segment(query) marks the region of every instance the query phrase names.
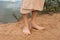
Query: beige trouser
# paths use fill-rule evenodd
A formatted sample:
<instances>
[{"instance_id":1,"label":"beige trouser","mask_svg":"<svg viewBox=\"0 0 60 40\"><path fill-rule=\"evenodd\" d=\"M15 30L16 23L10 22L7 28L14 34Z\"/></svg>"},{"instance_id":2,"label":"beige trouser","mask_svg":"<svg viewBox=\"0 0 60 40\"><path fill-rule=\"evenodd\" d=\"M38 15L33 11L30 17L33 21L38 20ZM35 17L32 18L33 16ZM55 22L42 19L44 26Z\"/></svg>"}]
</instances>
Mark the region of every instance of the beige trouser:
<instances>
[{"instance_id":1,"label":"beige trouser","mask_svg":"<svg viewBox=\"0 0 60 40\"><path fill-rule=\"evenodd\" d=\"M22 14L26 14L29 13L34 10L42 11L43 9L44 4L45 0L22 0L22 5L20 11Z\"/></svg>"}]
</instances>

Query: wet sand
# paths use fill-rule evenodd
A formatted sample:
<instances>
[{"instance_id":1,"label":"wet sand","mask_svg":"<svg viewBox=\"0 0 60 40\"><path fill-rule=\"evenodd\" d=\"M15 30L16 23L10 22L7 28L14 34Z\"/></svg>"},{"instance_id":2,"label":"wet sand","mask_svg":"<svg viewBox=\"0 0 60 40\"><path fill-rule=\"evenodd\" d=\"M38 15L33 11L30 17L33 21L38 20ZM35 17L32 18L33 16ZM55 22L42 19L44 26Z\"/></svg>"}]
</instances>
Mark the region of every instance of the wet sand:
<instances>
[{"instance_id":1,"label":"wet sand","mask_svg":"<svg viewBox=\"0 0 60 40\"><path fill-rule=\"evenodd\" d=\"M45 30L39 30L31 29L32 34L28 36L24 35L21 28L23 25L23 20L19 21L20 22L10 23L4 24L0 24L0 40L60 40L60 14L58 13L59 14L54 14L51 16L47 14L41 15L42 16L37 16L37 18L36 23L40 26L42 26L46 28ZM30 20L30 19L29 18L29 20Z\"/></svg>"}]
</instances>

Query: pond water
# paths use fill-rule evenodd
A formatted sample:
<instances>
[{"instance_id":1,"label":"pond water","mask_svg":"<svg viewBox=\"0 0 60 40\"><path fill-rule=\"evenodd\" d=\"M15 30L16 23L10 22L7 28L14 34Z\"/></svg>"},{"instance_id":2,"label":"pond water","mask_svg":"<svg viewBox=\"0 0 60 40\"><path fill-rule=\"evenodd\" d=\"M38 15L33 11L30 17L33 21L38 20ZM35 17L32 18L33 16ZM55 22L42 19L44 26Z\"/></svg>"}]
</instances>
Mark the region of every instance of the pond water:
<instances>
[{"instance_id":1,"label":"pond water","mask_svg":"<svg viewBox=\"0 0 60 40\"><path fill-rule=\"evenodd\" d=\"M19 10L21 5L21 1L13 2L0 1L0 23L4 23L11 22L16 22L17 21L15 17L14 18L13 14L16 14L17 17L22 15L20 14Z\"/></svg>"}]
</instances>

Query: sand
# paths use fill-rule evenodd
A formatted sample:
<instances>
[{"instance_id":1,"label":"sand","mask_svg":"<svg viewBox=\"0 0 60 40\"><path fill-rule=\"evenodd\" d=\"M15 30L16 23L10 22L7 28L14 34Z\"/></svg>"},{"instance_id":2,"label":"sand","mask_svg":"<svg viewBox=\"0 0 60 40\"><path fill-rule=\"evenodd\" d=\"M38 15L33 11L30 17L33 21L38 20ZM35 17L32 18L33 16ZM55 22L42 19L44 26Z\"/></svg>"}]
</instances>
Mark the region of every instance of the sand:
<instances>
[{"instance_id":1,"label":"sand","mask_svg":"<svg viewBox=\"0 0 60 40\"><path fill-rule=\"evenodd\" d=\"M57 14L58 13L54 14L51 16L47 14L41 15L42 16L37 16L37 18L36 23L40 26L42 26L46 28L45 30L39 30L31 29L32 34L27 36L23 34L21 27L23 26L23 20L19 21L20 22L10 23L4 24L0 24L0 40L60 40L60 14L59 13ZM30 20L30 19L29 18L29 20Z\"/></svg>"}]
</instances>

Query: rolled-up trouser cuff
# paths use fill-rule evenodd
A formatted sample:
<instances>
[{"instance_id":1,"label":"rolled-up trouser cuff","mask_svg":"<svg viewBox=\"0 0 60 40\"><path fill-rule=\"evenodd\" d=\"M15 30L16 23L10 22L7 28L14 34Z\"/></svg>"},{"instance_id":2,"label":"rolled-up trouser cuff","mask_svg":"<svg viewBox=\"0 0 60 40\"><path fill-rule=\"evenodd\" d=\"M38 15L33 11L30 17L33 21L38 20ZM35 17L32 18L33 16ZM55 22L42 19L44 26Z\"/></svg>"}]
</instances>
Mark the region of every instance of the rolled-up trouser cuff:
<instances>
[{"instance_id":1,"label":"rolled-up trouser cuff","mask_svg":"<svg viewBox=\"0 0 60 40\"><path fill-rule=\"evenodd\" d=\"M22 9L21 7L20 12L22 14L28 14L33 10L27 9Z\"/></svg>"}]
</instances>

